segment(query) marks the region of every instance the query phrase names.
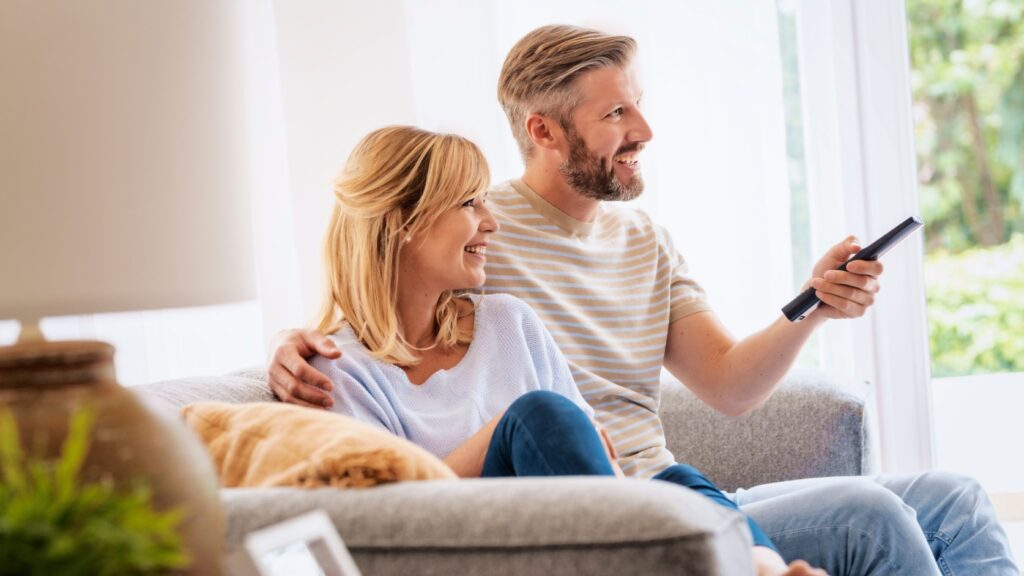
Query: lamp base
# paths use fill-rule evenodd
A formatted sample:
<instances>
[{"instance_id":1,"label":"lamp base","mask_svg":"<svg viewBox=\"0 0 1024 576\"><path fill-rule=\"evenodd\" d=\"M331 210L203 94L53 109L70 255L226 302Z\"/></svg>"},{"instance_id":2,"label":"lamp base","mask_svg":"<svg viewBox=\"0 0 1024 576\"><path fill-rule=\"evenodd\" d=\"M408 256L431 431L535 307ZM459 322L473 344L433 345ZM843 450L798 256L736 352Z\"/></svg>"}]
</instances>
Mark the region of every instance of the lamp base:
<instances>
[{"instance_id":1,"label":"lamp base","mask_svg":"<svg viewBox=\"0 0 1024 576\"><path fill-rule=\"evenodd\" d=\"M160 510L181 509L184 517L178 528L191 562L186 574L220 574L224 524L217 491L217 479L205 448L180 421L148 407L133 393L116 383L113 362L114 348L106 343L90 341L42 342L0 347L0 406L11 411L17 424L23 450L42 450L47 457L58 456L67 433L71 415L81 408L90 408L96 415L88 455L81 469L80 479L84 482L110 480L119 488L135 487L141 480L152 489L154 507Z\"/></svg>"},{"instance_id":2,"label":"lamp base","mask_svg":"<svg viewBox=\"0 0 1024 576\"><path fill-rule=\"evenodd\" d=\"M40 328L38 319L28 320L20 319L20 332L17 340L17 344L31 344L45 341L45 338Z\"/></svg>"}]
</instances>

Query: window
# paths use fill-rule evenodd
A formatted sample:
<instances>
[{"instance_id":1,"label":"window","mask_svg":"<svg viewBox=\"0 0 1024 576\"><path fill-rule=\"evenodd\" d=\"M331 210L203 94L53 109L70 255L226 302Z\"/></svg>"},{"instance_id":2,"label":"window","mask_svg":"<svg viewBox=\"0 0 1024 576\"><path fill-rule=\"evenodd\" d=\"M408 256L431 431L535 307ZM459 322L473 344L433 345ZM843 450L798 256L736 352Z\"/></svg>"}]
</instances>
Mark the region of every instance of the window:
<instances>
[{"instance_id":1,"label":"window","mask_svg":"<svg viewBox=\"0 0 1024 576\"><path fill-rule=\"evenodd\" d=\"M979 479L995 499L1018 546L1024 545L1024 517L1014 516L1012 502L1024 499L1024 463L993 447L1018 440L1024 432L1019 410L1024 401L1024 243L1024 0L907 0L919 192L923 217L927 223L924 265L926 284L937 466L967 473Z\"/></svg>"}]
</instances>

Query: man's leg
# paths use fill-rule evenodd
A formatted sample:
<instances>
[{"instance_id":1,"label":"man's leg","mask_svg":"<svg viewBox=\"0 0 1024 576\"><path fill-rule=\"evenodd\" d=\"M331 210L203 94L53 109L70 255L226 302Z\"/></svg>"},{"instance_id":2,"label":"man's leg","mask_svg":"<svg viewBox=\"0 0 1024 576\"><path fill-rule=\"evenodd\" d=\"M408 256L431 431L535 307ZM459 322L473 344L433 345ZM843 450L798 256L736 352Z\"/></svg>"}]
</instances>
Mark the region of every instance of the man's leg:
<instances>
[{"instance_id":1,"label":"man's leg","mask_svg":"<svg viewBox=\"0 0 1024 576\"><path fill-rule=\"evenodd\" d=\"M822 478L776 483L739 491L733 496L736 503L763 528L785 559L800 558L824 569L833 576L866 576L870 575L935 576L940 573L927 540L916 520L914 511L893 492L868 478Z\"/></svg>"},{"instance_id":2,"label":"man's leg","mask_svg":"<svg viewBox=\"0 0 1024 576\"><path fill-rule=\"evenodd\" d=\"M927 472L913 475L890 475L871 477L873 481L889 490L916 511L917 520L943 573L948 576L986 575L1019 576L1020 572L1012 558L1006 533L998 522L994 508L980 484L970 477L944 472Z\"/></svg>"},{"instance_id":3,"label":"man's leg","mask_svg":"<svg viewBox=\"0 0 1024 576\"><path fill-rule=\"evenodd\" d=\"M526 394L513 402L497 425L488 448L482 471L482 477L579 475L594 475L615 476L614 471L608 459L600 437L587 415L569 399L549 391L535 391Z\"/></svg>"}]
</instances>

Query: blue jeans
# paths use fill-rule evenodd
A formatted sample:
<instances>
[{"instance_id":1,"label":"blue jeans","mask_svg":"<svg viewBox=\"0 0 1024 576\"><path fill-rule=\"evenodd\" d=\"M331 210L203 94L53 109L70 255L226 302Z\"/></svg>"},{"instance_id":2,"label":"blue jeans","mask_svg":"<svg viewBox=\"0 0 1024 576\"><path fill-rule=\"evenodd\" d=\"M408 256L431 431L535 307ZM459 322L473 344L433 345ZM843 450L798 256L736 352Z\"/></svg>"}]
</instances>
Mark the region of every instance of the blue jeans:
<instances>
[{"instance_id":1,"label":"blue jeans","mask_svg":"<svg viewBox=\"0 0 1024 576\"><path fill-rule=\"evenodd\" d=\"M545 391L535 391L526 394L513 402L497 425L487 450L481 476L490 477L587 475L614 476L614 471L608 459L601 439L587 415L569 399L554 393ZM737 505L692 466L677 464L659 473L654 479L673 483L699 492L718 504L735 511L740 511ZM753 536L754 545L776 548L758 525L748 515L747 520Z\"/></svg>"},{"instance_id":2,"label":"blue jeans","mask_svg":"<svg viewBox=\"0 0 1024 576\"><path fill-rule=\"evenodd\" d=\"M733 497L735 502L761 525L786 559L801 558L835 576L852 575L872 575L1019 576L1020 572L1012 560L1006 535L997 521L994 509L979 484L968 477L942 472L928 472L911 475L824 478L775 483L738 491Z\"/></svg>"}]
</instances>

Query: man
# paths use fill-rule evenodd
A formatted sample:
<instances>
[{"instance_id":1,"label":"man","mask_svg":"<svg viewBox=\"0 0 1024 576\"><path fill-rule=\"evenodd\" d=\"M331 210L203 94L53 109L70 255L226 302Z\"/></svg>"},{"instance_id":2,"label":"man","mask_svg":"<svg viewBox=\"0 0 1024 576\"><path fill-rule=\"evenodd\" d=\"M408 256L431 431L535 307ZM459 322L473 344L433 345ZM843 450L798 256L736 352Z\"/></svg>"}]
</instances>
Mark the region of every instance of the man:
<instances>
[{"instance_id":1,"label":"man","mask_svg":"<svg viewBox=\"0 0 1024 576\"><path fill-rule=\"evenodd\" d=\"M766 402L812 332L826 320L860 317L873 302L883 265L877 262L850 262L846 272L833 270L860 248L852 237L836 245L815 265L811 282L823 304L803 322L792 324L782 316L758 333L737 342L720 323L668 237L645 213L610 202L631 200L643 192L639 155L653 135L640 110L641 87L632 64L636 44L631 38L566 26L546 26L529 33L508 53L499 82L499 96L526 164L523 178L493 187L489 200L502 229L489 246L486 291L511 293L529 302L545 322L571 365L574 379L616 447L625 474L650 478L673 463L657 415L660 369L664 366L713 408L730 415L745 414ZM733 499L762 526L785 558L802 558L835 574L1016 574L1006 538L982 489L970 479L947 474L927 473L913 476L817 479L780 483L738 492ZM270 362L271 388L283 400L314 406L330 406L329 381L303 360L316 352L333 358L339 354L328 339L313 332L294 331L286 336ZM778 557L758 560L767 574L787 572ZM791 574L808 573L804 564L790 567Z\"/></svg>"}]
</instances>

